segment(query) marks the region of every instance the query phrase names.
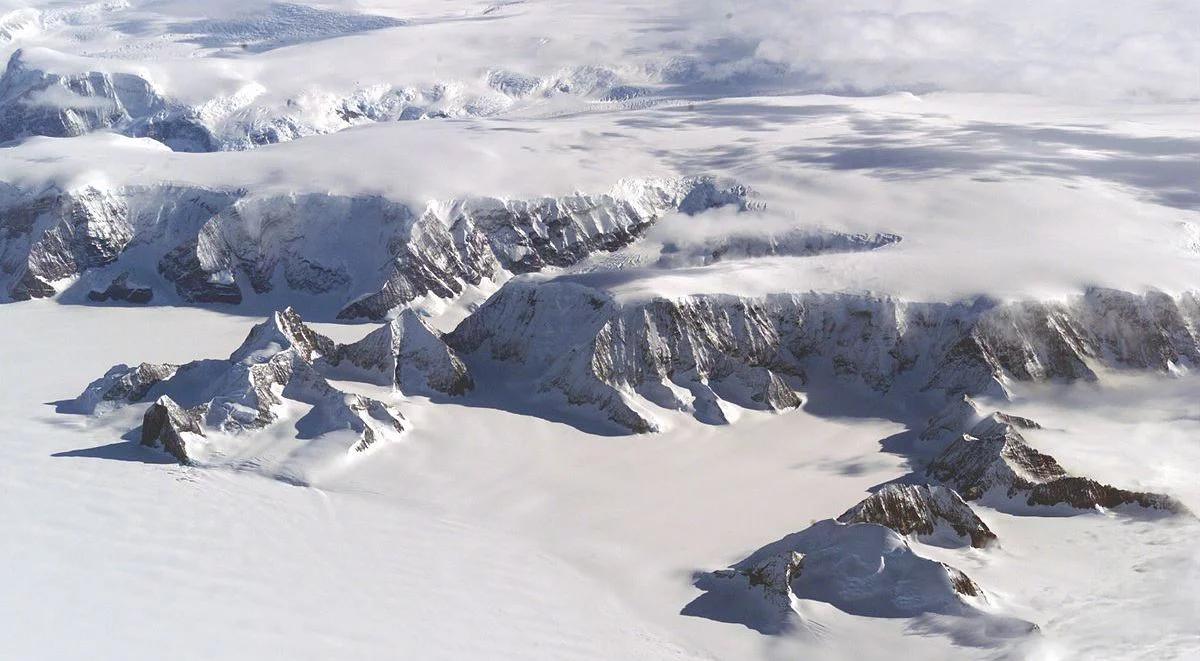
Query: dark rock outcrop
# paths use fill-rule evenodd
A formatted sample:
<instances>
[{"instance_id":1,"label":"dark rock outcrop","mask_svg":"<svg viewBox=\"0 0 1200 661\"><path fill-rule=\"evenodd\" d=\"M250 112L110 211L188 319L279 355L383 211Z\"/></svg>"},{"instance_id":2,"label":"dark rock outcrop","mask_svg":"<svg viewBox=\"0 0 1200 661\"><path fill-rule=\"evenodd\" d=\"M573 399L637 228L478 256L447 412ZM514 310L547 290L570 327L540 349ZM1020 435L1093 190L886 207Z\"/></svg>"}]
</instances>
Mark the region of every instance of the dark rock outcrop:
<instances>
[{"instance_id":1,"label":"dark rock outcrop","mask_svg":"<svg viewBox=\"0 0 1200 661\"><path fill-rule=\"evenodd\" d=\"M144 400L152 388L164 380L171 378L179 369L178 365L166 364L142 363L135 367L130 367L122 364L111 367L105 375L89 384L82 394L75 399L68 408L76 412L90 414L101 412L109 408L117 408L129 403Z\"/></svg>"},{"instance_id":2,"label":"dark rock outcrop","mask_svg":"<svg viewBox=\"0 0 1200 661\"><path fill-rule=\"evenodd\" d=\"M394 387L407 394L427 394L435 392L459 396L473 388L473 382L465 365L455 352L443 342L441 334L431 328L414 312L406 310L395 319L353 344L337 346L335 350L327 353L320 366L329 373Z\"/></svg>"},{"instance_id":3,"label":"dark rock outcrop","mask_svg":"<svg viewBox=\"0 0 1200 661\"><path fill-rule=\"evenodd\" d=\"M993 494L1009 499L1022 498L1028 506L1047 506L1065 504L1077 509L1112 508L1124 505L1132 505L1175 513L1185 513L1187 508L1173 498L1160 494L1130 491L1102 484L1088 478L1072 476L1051 456L1038 451L1030 446L1018 430L1018 425L1031 425L1033 421L997 413L987 417L942 452L926 469L929 476L954 487L969 501Z\"/></svg>"},{"instance_id":4,"label":"dark rock outcrop","mask_svg":"<svg viewBox=\"0 0 1200 661\"><path fill-rule=\"evenodd\" d=\"M724 423L720 400L753 409L780 410L798 406L812 376L863 385L885 394L897 384L965 398L931 421L926 440L938 439L934 449L957 438L949 429L978 415L970 396L1006 396L1013 382L1093 380L1096 376L1089 364L1170 372L1180 365L1199 365L1200 340L1185 325L1175 327L1176 316L1200 325L1200 308L1191 294L1164 301L1160 296L1094 291L1064 303L1017 302L1013 303L925 304L855 294L779 294L756 297L716 294L669 297L616 295L608 289L611 275L571 274L548 280L534 277L513 279L446 337L449 344L464 355L482 351L488 359L522 365L539 391L561 393L568 403L596 408L610 420L632 431L655 430L654 407L688 411L705 422ZM1149 355L1121 340L1127 336L1164 338L1166 348ZM1129 306L1173 309L1176 315L1120 313Z\"/></svg>"},{"instance_id":5,"label":"dark rock outcrop","mask_svg":"<svg viewBox=\"0 0 1200 661\"><path fill-rule=\"evenodd\" d=\"M983 548L995 540L996 536L963 499L951 489L941 486L889 484L842 514L837 520L843 523L876 523L889 528L902 535L913 535L936 542L950 538L959 543L967 543L976 548ZM943 532L953 532L949 536Z\"/></svg>"},{"instance_id":6,"label":"dark rock outcrop","mask_svg":"<svg viewBox=\"0 0 1200 661\"><path fill-rule=\"evenodd\" d=\"M575 264L591 254L616 250L636 241L650 225L671 210L691 214L721 206L746 207L748 191L741 186L724 186L708 177L691 177L672 180L631 180L620 182L609 194L551 197L529 200L505 200L490 198L470 198L428 211L394 237L389 244L389 253L394 256L392 271L382 288L347 305L337 316L344 319L382 319L398 307L429 293L448 299L462 292L465 284L476 285L503 272L520 274Z\"/></svg>"},{"instance_id":7,"label":"dark rock outcrop","mask_svg":"<svg viewBox=\"0 0 1200 661\"><path fill-rule=\"evenodd\" d=\"M133 285L129 281L129 275L126 271L114 278L104 290L93 290L88 293L88 299L96 302L121 301L138 304L144 304L150 302L153 297L152 288Z\"/></svg>"},{"instance_id":8,"label":"dark rock outcrop","mask_svg":"<svg viewBox=\"0 0 1200 661\"><path fill-rule=\"evenodd\" d=\"M277 312L253 328L244 342L227 360L198 360L181 366L144 364L134 369L119 365L91 385L73 404L81 412L101 412L158 396L156 403L146 412L142 439L144 444L162 447L185 463L204 463L207 457L188 444L190 434L211 437L213 433L236 435L261 429L275 422L288 401L309 406L308 411L295 425L301 439L315 438L335 431L350 430L358 438L347 450L360 452L380 441L397 438L404 429L403 416L390 405L365 396L347 393L332 386L313 364L335 348L334 342L310 329L291 308Z\"/></svg>"},{"instance_id":9,"label":"dark rock outcrop","mask_svg":"<svg viewBox=\"0 0 1200 661\"><path fill-rule=\"evenodd\" d=\"M249 295L285 290L318 296L324 309L340 309L339 318L383 320L416 300L428 297L454 298L471 286L517 273L574 264L593 253L618 249L637 239L649 225L671 212L696 213L717 205L748 206L747 190L702 177L624 180L607 193L513 200L478 197L432 202L423 211L374 195L286 194L253 195L244 190L217 190L173 185L26 191L0 183L0 285L6 298L21 300L56 296L82 274L98 268L169 284L169 291L148 291L120 282L88 294L94 301L146 299L195 304L239 304ZM146 262L155 264L154 273L145 273Z\"/></svg>"},{"instance_id":10,"label":"dark rock outcrop","mask_svg":"<svg viewBox=\"0 0 1200 661\"><path fill-rule=\"evenodd\" d=\"M192 460L189 450L190 439L205 436L198 412L181 409L169 396L164 395L157 400L146 412L143 418L141 438L141 444L148 447L161 448L173 456L181 463L190 464Z\"/></svg>"}]
</instances>

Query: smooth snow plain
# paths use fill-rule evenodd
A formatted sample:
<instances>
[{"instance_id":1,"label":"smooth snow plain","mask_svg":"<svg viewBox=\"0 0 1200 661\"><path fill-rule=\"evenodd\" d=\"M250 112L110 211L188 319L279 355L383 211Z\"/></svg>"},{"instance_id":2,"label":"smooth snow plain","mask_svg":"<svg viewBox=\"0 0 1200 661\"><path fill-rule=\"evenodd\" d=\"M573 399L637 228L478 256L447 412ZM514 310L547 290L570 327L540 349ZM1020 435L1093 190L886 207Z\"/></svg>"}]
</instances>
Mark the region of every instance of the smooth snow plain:
<instances>
[{"instance_id":1,"label":"smooth snow plain","mask_svg":"<svg viewBox=\"0 0 1200 661\"><path fill-rule=\"evenodd\" d=\"M379 194L415 206L464 195L530 196L606 190L621 178L705 174L727 177L751 187L766 211L666 217L634 246L540 278L574 278L626 298L722 292L865 291L921 301L1057 299L1093 286L1187 292L1200 280L1200 90L1196 6L1160 1L1098 13L1089 3L853 2L835 10L813 2L338 2L320 4L107 0L91 3L0 2L0 57L16 51L54 71L133 71L172 98L217 118L251 107L295 109L317 133L252 150L188 154L150 140L101 131L70 138L31 137L0 147L0 179L26 190L170 182L265 192ZM955 565L983 585L996 609L1038 624L1038 636L1005 641L939 618L859 618L817 601L799 604L810 626L782 637L680 613L698 594L693 575L727 566L768 543L846 510L878 485L909 472L905 457L881 451L881 441L904 429L873 399L852 416L817 407L781 414L734 410L730 426L707 426L681 414L659 435L600 436L484 398L434 402L347 382L338 386L395 401L412 424L403 441L346 461L309 466L301 487L271 478L272 460L293 443L298 409L270 427L243 458L251 470L185 468L125 437L143 408L101 418L58 414L53 403L73 397L113 364L226 356L267 309L289 303L282 293L244 308L112 307L37 301L0 305L0 568L0 657L15 659L709 659L884 658L1185 659L1200 656L1200 523L1100 514L1022 517L976 507L1001 540L997 549L954 551L912 542L921 554ZM1117 375L1093 385L1025 386L1004 409L1045 424L1029 437L1072 471L1129 487L1168 492L1200 512L1200 386L1192 376ZM697 237L753 234L794 228L896 233L901 242L870 252L723 262L702 268L663 270L652 266L663 244ZM327 117L330 101L379 85L438 89L447 118L342 126ZM500 68L546 78L585 72L631 90L495 99L486 74ZM429 308L434 326L449 331L486 292ZM374 327L319 324L315 327L344 342ZM482 95L495 102L485 114L464 111ZM490 375L481 385L504 393L504 375Z\"/></svg>"}]
</instances>

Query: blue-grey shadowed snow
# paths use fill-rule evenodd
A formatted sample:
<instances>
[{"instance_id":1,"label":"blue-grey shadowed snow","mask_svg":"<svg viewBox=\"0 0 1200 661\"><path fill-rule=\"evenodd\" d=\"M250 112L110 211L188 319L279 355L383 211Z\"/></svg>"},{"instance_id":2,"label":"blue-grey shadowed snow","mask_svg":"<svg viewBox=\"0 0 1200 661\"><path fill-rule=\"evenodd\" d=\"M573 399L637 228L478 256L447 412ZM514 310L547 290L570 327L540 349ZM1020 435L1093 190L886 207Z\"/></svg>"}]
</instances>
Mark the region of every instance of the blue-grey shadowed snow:
<instances>
[{"instance_id":1,"label":"blue-grey shadowed snow","mask_svg":"<svg viewBox=\"0 0 1200 661\"><path fill-rule=\"evenodd\" d=\"M963 645L994 646L997 642L1035 634L1038 627L1024 620L992 614L977 608L982 596L978 586L961 572L915 553L898 533L875 523L845 524L826 519L761 548L727 570L696 574L694 585L704 592L682 609L680 614L742 625L766 635L779 635L812 625L792 608L792 599L825 602L851 615L879 618L920 618L946 616L942 623L950 630L963 630L974 633L955 640Z\"/></svg>"},{"instance_id":2,"label":"blue-grey shadowed snow","mask_svg":"<svg viewBox=\"0 0 1200 661\"><path fill-rule=\"evenodd\" d=\"M704 102L646 110L616 120L618 125L636 129L677 130L681 127L708 128L735 127L755 136L785 126L843 116L851 131L828 138L815 138L800 144L770 144L764 136L707 148L658 149L655 156L689 170L734 169L766 151L783 164L794 163L841 171L856 171L887 180L924 179L960 174L987 181L1032 177L1069 180L1092 178L1134 189L1152 202L1181 209L1200 209L1200 138L1140 136L1117 132L1104 125L1024 125L974 121L955 126L923 121L921 117L874 117L845 105L825 103L787 106L771 101L744 100L730 103Z\"/></svg>"},{"instance_id":3,"label":"blue-grey shadowed snow","mask_svg":"<svg viewBox=\"0 0 1200 661\"><path fill-rule=\"evenodd\" d=\"M390 17L329 10L288 3L273 3L259 11L247 13L232 19L204 19L177 23L167 26L171 32L193 35L188 41L209 48L236 48L251 52L263 52L282 47L405 25L405 21ZM137 26L128 25L126 30L131 30Z\"/></svg>"},{"instance_id":4,"label":"blue-grey shadowed snow","mask_svg":"<svg viewBox=\"0 0 1200 661\"><path fill-rule=\"evenodd\" d=\"M59 452L51 455L52 457L67 458L90 458L153 464L178 464L177 460L164 452L143 446L139 443L134 441L123 441L89 448Z\"/></svg>"},{"instance_id":5,"label":"blue-grey shadowed snow","mask_svg":"<svg viewBox=\"0 0 1200 661\"><path fill-rule=\"evenodd\" d=\"M985 175L997 177L1032 176L1067 179L1092 178L1133 188L1157 203L1182 209L1200 209L1200 139L1134 136L1108 131L1100 127L1047 127L978 122L972 122L956 128L929 127L910 119L881 119L858 116L851 121L856 133L831 140L827 145L788 146L777 153L781 159L838 170L856 170L887 179L925 178L959 174Z\"/></svg>"},{"instance_id":6,"label":"blue-grey shadowed snow","mask_svg":"<svg viewBox=\"0 0 1200 661\"><path fill-rule=\"evenodd\" d=\"M473 408L491 409L566 425L589 434L608 437L632 437L629 429L608 420L587 408L567 405L564 397L553 392L541 393L530 387L531 377L527 374L517 375L520 369L493 361L478 355L469 355L463 357L476 386L465 395L453 396L435 392L429 394L430 401L439 404L451 404Z\"/></svg>"}]
</instances>

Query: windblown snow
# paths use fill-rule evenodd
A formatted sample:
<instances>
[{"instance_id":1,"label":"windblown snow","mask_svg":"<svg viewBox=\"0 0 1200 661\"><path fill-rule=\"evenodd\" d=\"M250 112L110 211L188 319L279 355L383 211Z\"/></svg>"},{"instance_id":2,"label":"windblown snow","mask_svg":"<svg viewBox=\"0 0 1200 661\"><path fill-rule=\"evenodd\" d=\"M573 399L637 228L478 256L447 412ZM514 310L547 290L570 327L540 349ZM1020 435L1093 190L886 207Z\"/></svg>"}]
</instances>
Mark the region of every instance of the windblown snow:
<instances>
[{"instance_id":1,"label":"windblown snow","mask_svg":"<svg viewBox=\"0 0 1200 661\"><path fill-rule=\"evenodd\" d=\"M1200 16L1194 3L980 2L534 0L487 2L106 0L74 3L0 0L0 396L4 586L0 657L18 659L591 659L1190 658L1200 655L1199 513L1200 208Z\"/></svg>"}]
</instances>

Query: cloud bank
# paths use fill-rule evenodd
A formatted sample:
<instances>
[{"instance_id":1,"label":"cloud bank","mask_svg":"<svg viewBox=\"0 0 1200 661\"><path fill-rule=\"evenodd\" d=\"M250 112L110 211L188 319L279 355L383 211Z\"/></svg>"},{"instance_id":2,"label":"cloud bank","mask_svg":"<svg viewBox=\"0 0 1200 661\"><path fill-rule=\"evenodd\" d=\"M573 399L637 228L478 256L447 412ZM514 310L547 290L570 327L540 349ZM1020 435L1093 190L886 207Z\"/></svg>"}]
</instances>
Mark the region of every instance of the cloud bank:
<instances>
[{"instance_id":1,"label":"cloud bank","mask_svg":"<svg viewBox=\"0 0 1200 661\"><path fill-rule=\"evenodd\" d=\"M1016 92L1097 100L1105 99L1200 100L1200 2L1191 0L900 0L703 0L685 10L699 28L694 46L706 79L728 79L750 74L781 73L799 78L814 90L870 94L894 91Z\"/></svg>"}]
</instances>

